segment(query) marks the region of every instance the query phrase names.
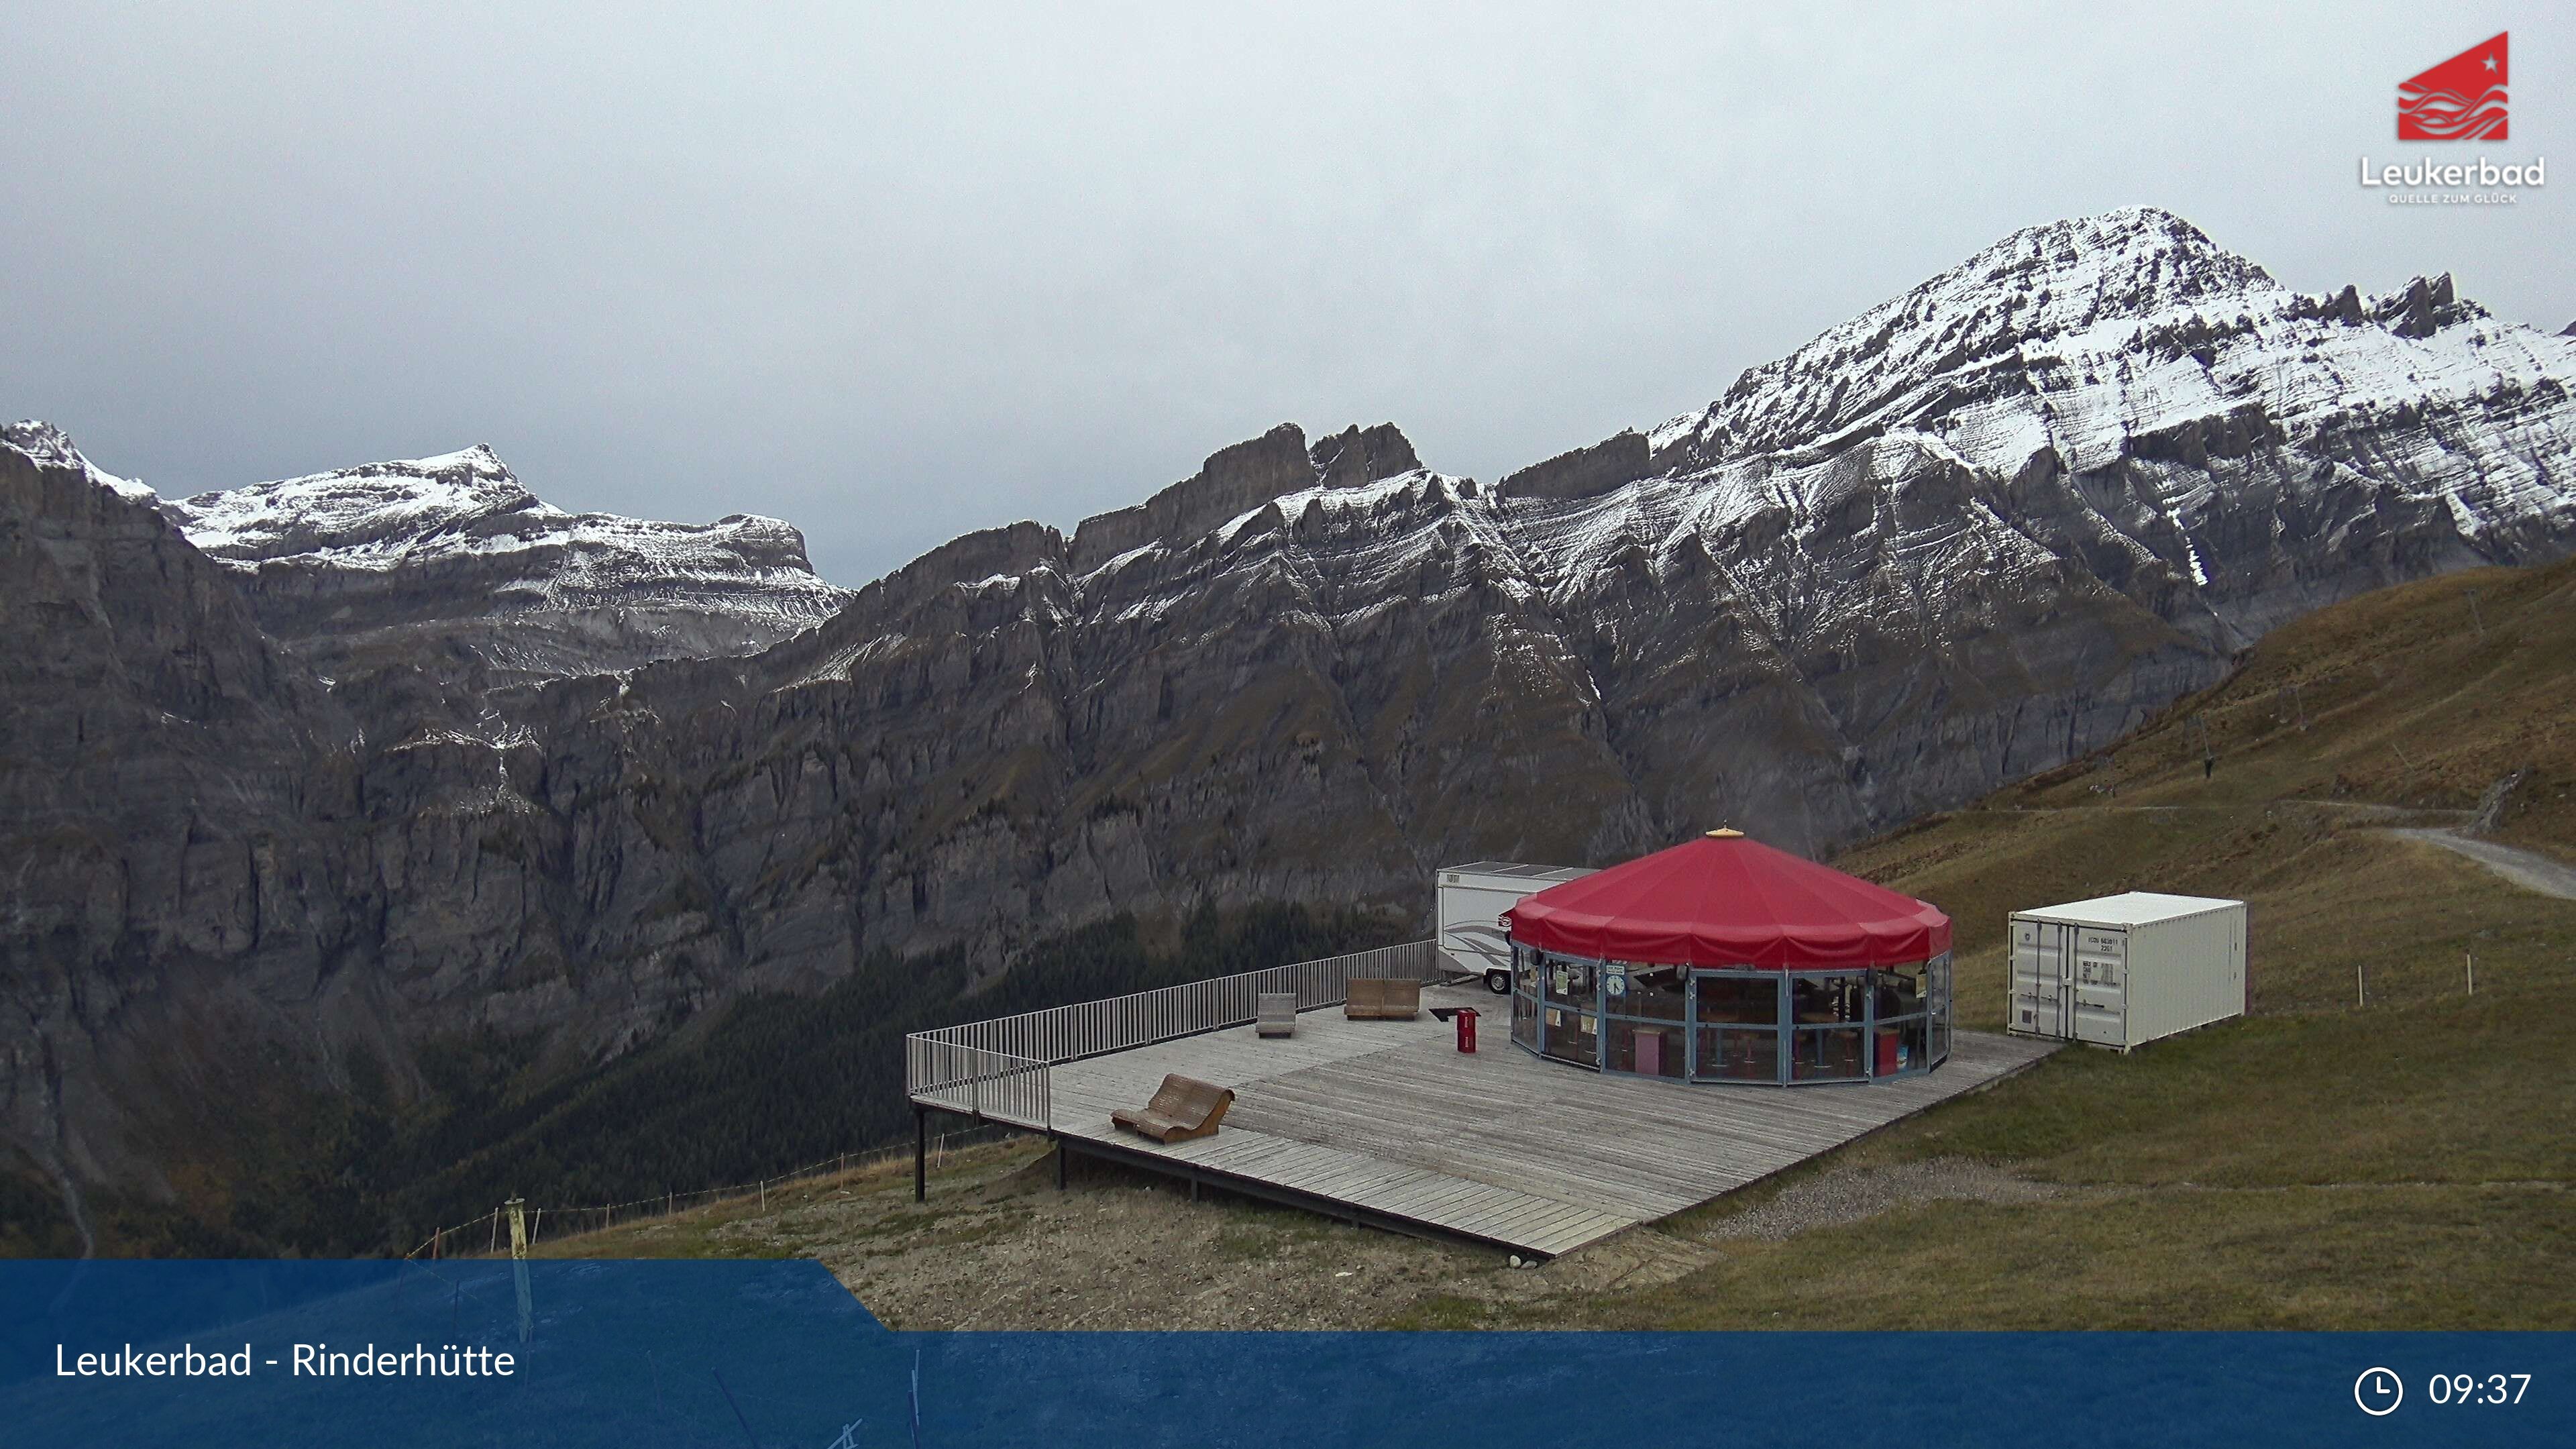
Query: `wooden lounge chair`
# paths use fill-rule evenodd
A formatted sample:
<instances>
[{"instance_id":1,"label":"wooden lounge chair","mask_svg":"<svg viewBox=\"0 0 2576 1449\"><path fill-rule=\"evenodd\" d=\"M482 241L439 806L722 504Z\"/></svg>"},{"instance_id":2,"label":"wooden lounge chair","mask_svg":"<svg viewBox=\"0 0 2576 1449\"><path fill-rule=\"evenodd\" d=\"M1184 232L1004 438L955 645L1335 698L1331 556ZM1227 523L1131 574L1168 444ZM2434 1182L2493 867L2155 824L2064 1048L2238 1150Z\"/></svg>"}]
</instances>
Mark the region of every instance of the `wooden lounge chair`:
<instances>
[{"instance_id":1,"label":"wooden lounge chair","mask_svg":"<svg viewBox=\"0 0 2576 1449\"><path fill-rule=\"evenodd\" d=\"M1170 1143L1213 1135L1236 1094L1230 1089L1176 1074L1169 1074L1144 1109L1118 1109L1111 1115L1115 1124L1161 1142Z\"/></svg>"},{"instance_id":2,"label":"wooden lounge chair","mask_svg":"<svg viewBox=\"0 0 2576 1449\"><path fill-rule=\"evenodd\" d=\"M1418 979L1391 978L1352 978L1347 983L1345 1015L1348 1020L1414 1019L1419 1016L1421 983Z\"/></svg>"},{"instance_id":3,"label":"wooden lounge chair","mask_svg":"<svg viewBox=\"0 0 2576 1449\"><path fill-rule=\"evenodd\" d=\"M1257 1014L1256 1034L1260 1037L1290 1037L1294 1035L1296 1014L1296 994L1289 992L1259 993L1256 998Z\"/></svg>"}]
</instances>

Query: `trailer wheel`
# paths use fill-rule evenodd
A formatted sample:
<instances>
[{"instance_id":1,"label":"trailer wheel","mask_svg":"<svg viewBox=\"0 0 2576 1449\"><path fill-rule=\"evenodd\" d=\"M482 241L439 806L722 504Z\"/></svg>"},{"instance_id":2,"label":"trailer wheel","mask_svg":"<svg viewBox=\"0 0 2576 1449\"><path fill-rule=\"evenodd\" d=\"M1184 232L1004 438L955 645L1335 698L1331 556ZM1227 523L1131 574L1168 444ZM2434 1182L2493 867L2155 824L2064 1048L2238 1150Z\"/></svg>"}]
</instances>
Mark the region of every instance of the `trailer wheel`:
<instances>
[{"instance_id":1,"label":"trailer wheel","mask_svg":"<svg viewBox=\"0 0 2576 1449\"><path fill-rule=\"evenodd\" d=\"M1508 995L1511 989L1510 975L1508 971L1497 969L1487 971L1484 977L1485 985L1490 992L1497 995Z\"/></svg>"}]
</instances>

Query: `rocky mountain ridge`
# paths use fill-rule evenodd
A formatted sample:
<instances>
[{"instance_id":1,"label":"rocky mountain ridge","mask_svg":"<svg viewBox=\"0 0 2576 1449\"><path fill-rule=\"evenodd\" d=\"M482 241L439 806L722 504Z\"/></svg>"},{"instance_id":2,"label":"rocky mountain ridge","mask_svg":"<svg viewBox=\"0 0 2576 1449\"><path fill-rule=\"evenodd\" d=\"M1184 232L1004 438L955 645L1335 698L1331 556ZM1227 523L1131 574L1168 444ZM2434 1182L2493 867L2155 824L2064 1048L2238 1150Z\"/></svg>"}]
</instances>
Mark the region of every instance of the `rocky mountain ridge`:
<instances>
[{"instance_id":1,"label":"rocky mountain ridge","mask_svg":"<svg viewBox=\"0 0 2576 1449\"><path fill-rule=\"evenodd\" d=\"M333 517L191 500L179 518L242 556L222 563L55 436L13 429L0 453L0 625L0 681L12 691L0 797L19 807L1 946L14 984L0 1055L8 1141L63 1179L179 1191L172 1142L223 1137L166 1085L224 1073L254 1041L293 1079L339 1085L362 1048L405 1082L418 1044L480 1030L531 1043L558 1073L612 1059L752 990L816 991L876 952L963 945L990 975L1031 938L1096 921L1270 901L1372 902L1418 916L1431 867L1475 855L1601 864L1721 820L1815 852L2080 755L2224 672L2234 652L2283 618L2369 588L2469 564L2554 558L2576 543L2576 343L2494 320L2439 278L2378 295L2299 296L2169 214L2140 209L2025 231L1742 379L1707 409L1482 483L1429 469L1391 424L1312 439L1290 424L1213 454L1193 477L1067 532L1030 522L964 536L856 592L819 624L762 650L555 675L489 653L458 675L423 657L451 615L382 605L348 646L308 595L258 584L325 535L361 554L377 541ZM457 509L466 561L527 511L499 495ZM160 655L228 659L225 696L162 678ZM477 499L497 464L469 452L429 462ZM321 684L337 648L375 684ZM223 1043L181 1025L225 1020Z\"/></svg>"},{"instance_id":2,"label":"rocky mountain ridge","mask_svg":"<svg viewBox=\"0 0 2576 1449\"><path fill-rule=\"evenodd\" d=\"M562 511L536 498L486 445L449 454L370 464L157 503L195 546L231 571L269 635L303 652L335 683L389 665L416 670L433 659L456 697L546 679L629 669L658 659L755 653L833 615L851 594L813 575L800 532L780 520L737 513L701 526Z\"/></svg>"}]
</instances>

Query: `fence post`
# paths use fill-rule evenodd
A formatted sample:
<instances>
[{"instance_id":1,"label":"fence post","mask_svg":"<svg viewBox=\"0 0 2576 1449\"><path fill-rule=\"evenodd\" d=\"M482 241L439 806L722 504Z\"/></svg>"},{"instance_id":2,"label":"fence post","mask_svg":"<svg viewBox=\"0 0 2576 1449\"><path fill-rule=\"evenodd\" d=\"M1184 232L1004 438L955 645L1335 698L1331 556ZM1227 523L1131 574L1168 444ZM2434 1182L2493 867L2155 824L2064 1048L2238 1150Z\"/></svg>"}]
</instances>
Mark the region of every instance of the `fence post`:
<instances>
[{"instance_id":1,"label":"fence post","mask_svg":"<svg viewBox=\"0 0 2576 1449\"><path fill-rule=\"evenodd\" d=\"M514 1196L505 1206L509 1217L511 1251L517 1300L519 1336L523 1344L532 1339L532 1304L530 1283L525 1259L528 1243L523 1200Z\"/></svg>"}]
</instances>

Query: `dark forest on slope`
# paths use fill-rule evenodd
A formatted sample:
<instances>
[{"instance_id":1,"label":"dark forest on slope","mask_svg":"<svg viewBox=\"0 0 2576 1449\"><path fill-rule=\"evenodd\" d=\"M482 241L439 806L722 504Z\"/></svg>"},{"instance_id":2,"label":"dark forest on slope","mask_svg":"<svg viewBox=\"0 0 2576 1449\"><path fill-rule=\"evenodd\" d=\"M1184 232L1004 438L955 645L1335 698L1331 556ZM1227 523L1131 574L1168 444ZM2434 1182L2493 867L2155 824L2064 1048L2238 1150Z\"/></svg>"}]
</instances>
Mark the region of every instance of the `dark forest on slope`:
<instances>
[{"instance_id":1,"label":"dark forest on slope","mask_svg":"<svg viewBox=\"0 0 2576 1449\"><path fill-rule=\"evenodd\" d=\"M380 1066L358 1063L351 1095L311 1093L280 1101L240 1183L221 1212L195 1212L97 1193L88 1200L101 1254L135 1256L365 1255L406 1252L434 1228L478 1218L514 1194L545 1208L599 1205L756 1179L836 1155L909 1139L912 1122L901 1081L906 1032L1158 987L1389 944L1408 934L1389 916L1270 904L1228 913L1202 908L1174 930L1156 933L1129 915L1049 939L983 990L963 992L972 967L959 947L909 959L878 951L859 971L815 998L765 992L739 999L702 1026L603 1068L531 1086L530 1043L486 1034L437 1042L421 1054L428 1094L397 1102ZM22 1163L0 1177L0 1253L72 1257L81 1245L56 1193Z\"/></svg>"}]
</instances>

